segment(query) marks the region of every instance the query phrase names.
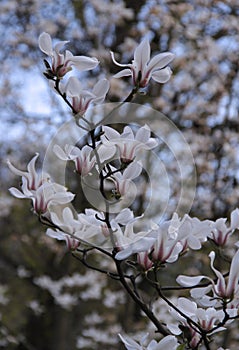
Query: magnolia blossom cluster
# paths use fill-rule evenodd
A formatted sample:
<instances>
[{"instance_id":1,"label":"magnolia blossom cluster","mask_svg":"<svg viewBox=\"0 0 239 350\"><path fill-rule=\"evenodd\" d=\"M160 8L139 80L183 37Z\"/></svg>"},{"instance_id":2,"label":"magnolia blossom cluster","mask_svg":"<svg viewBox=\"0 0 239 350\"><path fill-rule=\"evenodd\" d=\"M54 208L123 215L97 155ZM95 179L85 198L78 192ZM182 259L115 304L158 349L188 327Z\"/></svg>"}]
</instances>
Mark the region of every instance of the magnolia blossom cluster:
<instances>
[{"instance_id":1,"label":"magnolia blossom cluster","mask_svg":"<svg viewBox=\"0 0 239 350\"><path fill-rule=\"evenodd\" d=\"M170 220L161 223L151 222L146 226L143 216L136 216L128 203L135 194L135 181L141 176L142 168L139 154L155 149L158 144L147 123L135 131L129 124L120 132L108 125L102 125L98 135L88 122L88 143L81 146L66 144L63 148L56 144L53 149L56 156L63 162L69 161L73 163L77 174L86 185L94 173L94 189L100 193L105 210L88 208L81 212L77 212L72 202L76 196L64 186L54 182L48 174L36 171L36 161L39 155L35 155L29 163L26 171L19 170L8 160L8 164L11 171L22 178L20 189L10 188L11 194L18 198L31 199L34 213L38 215L41 221L49 225L46 233L50 237L65 241L69 250L84 253L89 249L98 249L114 260L118 273L117 277L133 298L165 337L158 342L150 339L148 333L139 340L134 340L126 336L118 335L128 350L141 350L178 349L183 344L190 349L198 349L202 343L209 349L209 337L222 330L238 317L239 299L239 240L235 246L235 253L228 266L229 274L224 274L215 267L216 253L213 249L209 255L211 269L216 278L203 275L193 276L178 275L177 283L190 291L190 299L180 296L175 304L163 296L159 281L149 280L161 298L167 301L173 322L167 322L167 331L158 322L151 310L143 301L136 289L138 275L147 276L152 272L157 276L157 272L165 265L175 263L190 251L200 251L206 243L213 242L215 249L223 250L227 245L234 231L239 228L239 208L231 212L230 223L224 217L215 221L193 218L186 214L181 218L175 212ZM85 90L78 79L72 75L66 83L62 80L74 67L83 72L93 69L99 64L98 59L81 56L74 56L69 50L62 50L67 42L60 42L53 47L51 37L46 32L39 37L39 48L52 59L50 63L45 60L46 70L44 74L56 91L70 107L72 112L87 123L86 112L91 103L103 103L110 86L109 81L105 78L98 81L92 91ZM168 65L173 59L174 55L168 52L159 54L150 59L150 42L146 39L137 47L131 64L119 64L111 52L113 62L124 69L115 75L115 79L131 75L133 85L132 90L134 94L149 83L151 78L160 84L168 81L172 73ZM130 262L139 272L133 277L125 276L121 269L123 262ZM130 289L127 278L133 283L134 288ZM117 204L118 212L110 209ZM115 273L108 273L115 279ZM201 280L207 281L202 286Z\"/></svg>"}]
</instances>

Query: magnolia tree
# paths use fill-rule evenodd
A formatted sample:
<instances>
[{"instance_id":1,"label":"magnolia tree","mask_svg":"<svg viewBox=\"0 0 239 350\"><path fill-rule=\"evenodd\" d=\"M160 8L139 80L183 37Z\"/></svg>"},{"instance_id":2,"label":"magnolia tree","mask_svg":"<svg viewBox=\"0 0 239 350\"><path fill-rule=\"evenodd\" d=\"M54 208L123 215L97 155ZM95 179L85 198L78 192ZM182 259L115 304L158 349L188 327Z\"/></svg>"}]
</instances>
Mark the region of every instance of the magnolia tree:
<instances>
[{"instance_id":1,"label":"magnolia tree","mask_svg":"<svg viewBox=\"0 0 239 350\"><path fill-rule=\"evenodd\" d=\"M222 333L235 326L238 319L239 297L239 242L232 233L239 228L239 209L232 210L229 223L224 217L215 221L199 219L188 215L192 203L196 181L194 164L190 149L180 132L168 118L146 106L132 103L136 94L146 94L151 79L160 84L167 83L173 73L168 65L175 59L171 52L159 53L151 56L149 39L145 38L136 48L132 62L125 64L119 63L115 53L111 52L112 61L121 68L114 78L131 77L131 91L121 103L103 103L110 88L109 80L103 78L96 83L92 90L85 89L83 72L95 69L99 63L98 59L84 56L75 56L65 48L66 42L58 42L54 47L49 33L42 33L39 38L39 47L50 59L44 59L46 69L44 74L52 87L73 113L73 120L63 125L53 139L46 153L41 173L36 171L37 153L28 164L27 171L18 170L9 160L9 169L21 178L20 189L10 188L11 194L17 198L30 199L32 203L33 213L39 217L40 222L47 227L46 235L64 242L74 257L86 267L117 281L155 328L152 332L144 334L140 339L124 334L119 334L119 338L127 350L142 349L154 350L165 349L223 349ZM159 150L162 143L166 144L173 155L178 166L181 195L175 200L170 190L170 178ZM193 264L197 264L197 253L202 256L208 274L182 275L184 260L188 255ZM179 273L171 286L165 284L166 267L173 264ZM78 194L72 193L66 186L66 169L75 173L67 177L73 180L77 175ZM99 266L90 259L94 254L107 259L108 265ZM176 210L170 219L169 214L172 207ZM150 158L153 167L147 166ZM73 75L75 69L82 73ZM148 203L141 203L143 197ZM145 291L140 288L143 282Z\"/></svg>"}]
</instances>

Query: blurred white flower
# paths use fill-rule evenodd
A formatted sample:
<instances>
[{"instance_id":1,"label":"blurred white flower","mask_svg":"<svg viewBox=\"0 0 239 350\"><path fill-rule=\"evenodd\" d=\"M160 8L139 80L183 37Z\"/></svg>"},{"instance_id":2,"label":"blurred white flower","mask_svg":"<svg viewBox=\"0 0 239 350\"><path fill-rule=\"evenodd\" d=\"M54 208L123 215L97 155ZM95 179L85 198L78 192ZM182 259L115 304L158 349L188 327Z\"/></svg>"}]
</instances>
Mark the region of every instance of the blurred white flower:
<instances>
[{"instance_id":1,"label":"blurred white flower","mask_svg":"<svg viewBox=\"0 0 239 350\"><path fill-rule=\"evenodd\" d=\"M101 136L101 140L104 146L108 147L112 147L116 146L117 148L122 162L129 163L134 159L137 153L141 150L150 150L156 147L158 143L156 139L151 137L151 133L150 129L148 125L144 125L144 126L138 129L135 135L130 127L126 126L121 134L114 129L107 126L103 126L102 131L103 129L103 135Z\"/></svg>"},{"instance_id":2,"label":"blurred white flower","mask_svg":"<svg viewBox=\"0 0 239 350\"><path fill-rule=\"evenodd\" d=\"M62 48L69 42L67 41L61 41L53 47L52 42L51 36L47 33L43 32L39 37L39 47L42 52L51 57L52 61L51 65L45 61L47 67L46 76L52 80L55 76L59 79L62 78L65 74L71 70L73 66L80 70L85 71L90 70L96 67L99 63L96 58L92 58L85 56L74 56L69 50L65 50L64 53L61 53Z\"/></svg>"},{"instance_id":3,"label":"blurred white flower","mask_svg":"<svg viewBox=\"0 0 239 350\"><path fill-rule=\"evenodd\" d=\"M80 175L85 176L89 174L95 163L95 157L93 154L92 148L86 145L81 149L75 146L70 145L66 144L64 148L64 150L59 146L58 145L54 145L53 150L54 152L60 159L65 161L70 160L74 161L76 170Z\"/></svg>"},{"instance_id":4,"label":"blurred white flower","mask_svg":"<svg viewBox=\"0 0 239 350\"><path fill-rule=\"evenodd\" d=\"M80 115L84 115L88 108L91 103L99 104L103 102L110 87L108 79L102 79L97 82L94 87L92 91L84 90L79 80L75 77L70 77L68 81L65 86L61 85L61 90L66 93L72 100L72 105L76 114Z\"/></svg>"},{"instance_id":5,"label":"blurred white flower","mask_svg":"<svg viewBox=\"0 0 239 350\"><path fill-rule=\"evenodd\" d=\"M150 45L148 39L144 39L136 49L134 53L134 58L131 64L121 64L116 61L113 52L111 52L112 59L115 64L121 67L129 67L124 69L115 75L113 76L116 78L120 78L124 76L132 76L133 84L137 87L145 87L148 83L151 78L159 83L165 83L169 80L172 73L171 69L169 67L165 67L174 59L174 54L169 52L161 53L157 55L150 59Z\"/></svg>"}]
</instances>

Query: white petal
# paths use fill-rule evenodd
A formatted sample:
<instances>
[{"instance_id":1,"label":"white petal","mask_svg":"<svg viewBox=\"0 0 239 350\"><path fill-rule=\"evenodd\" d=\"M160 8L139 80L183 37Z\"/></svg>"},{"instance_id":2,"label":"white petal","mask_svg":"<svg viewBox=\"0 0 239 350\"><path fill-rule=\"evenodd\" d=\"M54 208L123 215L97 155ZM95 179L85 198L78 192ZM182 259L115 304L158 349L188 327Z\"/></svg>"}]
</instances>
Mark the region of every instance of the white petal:
<instances>
[{"instance_id":1,"label":"white petal","mask_svg":"<svg viewBox=\"0 0 239 350\"><path fill-rule=\"evenodd\" d=\"M179 275L176 280L177 283L185 287L195 286L206 276L201 275L193 277L189 276Z\"/></svg>"},{"instance_id":2,"label":"white petal","mask_svg":"<svg viewBox=\"0 0 239 350\"><path fill-rule=\"evenodd\" d=\"M125 225L134 218L133 212L128 208L123 209L115 218L115 221L120 224L123 225Z\"/></svg>"},{"instance_id":3,"label":"white petal","mask_svg":"<svg viewBox=\"0 0 239 350\"><path fill-rule=\"evenodd\" d=\"M115 258L118 260L123 260L127 258L134 253L132 253L132 249L133 248L129 247L126 249L122 250L115 255Z\"/></svg>"},{"instance_id":4,"label":"white petal","mask_svg":"<svg viewBox=\"0 0 239 350\"><path fill-rule=\"evenodd\" d=\"M134 55L134 60L137 65L137 69L143 71L144 68L148 62L150 58L150 46L149 41L148 39L144 39L136 49Z\"/></svg>"},{"instance_id":5,"label":"white petal","mask_svg":"<svg viewBox=\"0 0 239 350\"><path fill-rule=\"evenodd\" d=\"M164 52L166 53L161 53L153 57L150 61L148 65L147 69L151 71L152 70L161 69L165 67L167 65L174 59L175 55L169 52Z\"/></svg>"},{"instance_id":6,"label":"white petal","mask_svg":"<svg viewBox=\"0 0 239 350\"><path fill-rule=\"evenodd\" d=\"M212 285L210 285L206 287L195 288L197 289L192 289L190 292L191 296L195 299L198 299L205 298L207 293L212 289Z\"/></svg>"},{"instance_id":7,"label":"white petal","mask_svg":"<svg viewBox=\"0 0 239 350\"><path fill-rule=\"evenodd\" d=\"M59 42L54 46L54 50L57 55L58 56L62 56L60 57L64 58L64 55L62 54L60 54L61 49L68 43L70 42L68 41L61 41ZM66 49L66 53L65 54L67 59L70 59L68 58L73 56L71 52L67 50Z\"/></svg>"},{"instance_id":8,"label":"white petal","mask_svg":"<svg viewBox=\"0 0 239 350\"><path fill-rule=\"evenodd\" d=\"M142 349L141 346L132 339L127 336L124 337L119 334L117 335L119 336L121 340L124 344L127 350L140 350Z\"/></svg>"},{"instance_id":9,"label":"white petal","mask_svg":"<svg viewBox=\"0 0 239 350\"><path fill-rule=\"evenodd\" d=\"M62 148L58 145L54 145L53 147L53 151L57 156L60 159L65 161L69 160L69 159L67 155Z\"/></svg>"},{"instance_id":10,"label":"white petal","mask_svg":"<svg viewBox=\"0 0 239 350\"><path fill-rule=\"evenodd\" d=\"M107 126L103 126L103 131L108 140L114 140L120 138L120 133L115 130L112 128Z\"/></svg>"},{"instance_id":11,"label":"white petal","mask_svg":"<svg viewBox=\"0 0 239 350\"><path fill-rule=\"evenodd\" d=\"M130 76L132 75L132 71L128 68L127 69L123 69L123 70L114 75L113 74L113 78L120 78L126 76Z\"/></svg>"},{"instance_id":12,"label":"white petal","mask_svg":"<svg viewBox=\"0 0 239 350\"><path fill-rule=\"evenodd\" d=\"M115 154L117 149L116 150L116 146L112 145L110 147L103 144L99 146L98 153L100 160L102 164L106 161L112 158Z\"/></svg>"},{"instance_id":13,"label":"white petal","mask_svg":"<svg viewBox=\"0 0 239 350\"><path fill-rule=\"evenodd\" d=\"M239 228L239 210L238 208L234 210L231 214L231 221L230 228L233 230L237 228Z\"/></svg>"},{"instance_id":14,"label":"white petal","mask_svg":"<svg viewBox=\"0 0 239 350\"><path fill-rule=\"evenodd\" d=\"M50 56L54 55L53 54L52 44L52 40L49 34L45 32L43 32L39 37L38 44L39 42L39 47L41 51Z\"/></svg>"},{"instance_id":15,"label":"white petal","mask_svg":"<svg viewBox=\"0 0 239 350\"><path fill-rule=\"evenodd\" d=\"M9 160L7 160L7 163L10 170L16 175L22 176L29 177L27 176L28 174L29 173L19 170L13 166Z\"/></svg>"},{"instance_id":16,"label":"white petal","mask_svg":"<svg viewBox=\"0 0 239 350\"><path fill-rule=\"evenodd\" d=\"M161 83L166 83L170 78L172 74L172 72L170 68L168 67L165 68L160 70L152 73L152 77L156 82Z\"/></svg>"},{"instance_id":17,"label":"white petal","mask_svg":"<svg viewBox=\"0 0 239 350\"><path fill-rule=\"evenodd\" d=\"M228 283L227 290L232 292L235 291L237 284L238 286L239 270L239 249L236 254L234 256L231 263L229 275L228 279Z\"/></svg>"},{"instance_id":18,"label":"white petal","mask_svg":"<svg viewBox=\"0 0 239 350\"><path fill-rule=\"evenodd\" d=\"M164 349L176 350L178 345L177 338L175 336L169 335L160 340L160 342L154 347L150 347L150 345L149 343L148 350L166 350Z\"/></svg>"},{"instance_id":19,"label":"white petal","mask_svg":"<svg viewBox=\"0 0 239 350\"><path fill-rule=\"evenodd\" d=\"M39 153L36 153L36 154L28 164L27 169L30 174L33 175L33 179L32 180L34 179L37 173L36 174L35 165L36 161L39 155Z\"/></svg>"},{"instance_id":20,"label":"white petal","mask_svg":"<svg viewBox=\"0 0 239 350\"><path fill-rule=\"evenodd\" d=\"M77 69L84 71L90 70L95 68L99 63L99 62L96 58L92 58L85 56L73 56L71 59L71 61Z\"/></svg>"},{"instance_id":21,"label":"white petal","mask_svg":"<svg viewBox=\"0 0 239 350\"><path fill-rule=\"evenodd\" d=\"M146 124L143 128L142 126L139 130L138 129L135 137L136 140L140 142L145 143L147 142L149 138L151 133L150 129Z\"/></svg>"},{"instance_id":22,"label":"white petal","mask_svg":"<svg viewBox=\"0 0 239 350\"><path fill-rule=\"evenodd\" d=\"M106 79L101 79L101 80L97 82L93 89L93 91L92 91L94 95L98 97L105 96L109 89L110 85L108 80Z\"/></svg>"},{"instance_id":23,"label":"white petal","mask_svg":"<svg viewBox=\"0 0 239 350\"><path fill-rule=\"evenodd\" d=\"M142 170L142 166L137 162L132 162L125 170L123 174L123 178L126 179L133 179L139 176Z\"/></svg>"},{"instance_id":24,"label":"white petal","mask_svg":"<svg viewBox=\"0 0 239 350\"><path fill-rule=\"evenodd\" d=\"M82 86L80 82L77 78L72 76L72 77L69 78L67 83L65 87L66 93L71 97L75 96L79 96L82 91Z\"/></svg>"},{"instance_id":25,"label":"white petal","mask_svg":"<svg viewBox=\"0 0 239 350\"><path fill-rule=\"evenodd\" d=\"M110 52L113 63L121 67L127 67L130 65L126 64L122 64L118 63L115 59L114 54L111 50Z\"/></svg>"},{"instance_id":26,"label":"white petal","mask_svg":"<svg viewBox=\"0 0 239 350\"><path fill-rule=\"evenodd\" d=\"M46 236L47 235L52 238L55 238L59 240L65 240L65 235L60 231L56 231L52 229L50 229L48 228L46 232Z\"/></svg>"},{"instance_id":27,"label":"white petal","mask_svg":"<svg viewBox=\"0 0 239 350\"><path fill-rule=\"evenodd\" d=\"M26 195L25 195L20 191L16 188L12 187L9 189L9 191L11 194L12 195L17 198L22 198L20 199L24 198L27 198Z\"/></svg>"}]
</instances>

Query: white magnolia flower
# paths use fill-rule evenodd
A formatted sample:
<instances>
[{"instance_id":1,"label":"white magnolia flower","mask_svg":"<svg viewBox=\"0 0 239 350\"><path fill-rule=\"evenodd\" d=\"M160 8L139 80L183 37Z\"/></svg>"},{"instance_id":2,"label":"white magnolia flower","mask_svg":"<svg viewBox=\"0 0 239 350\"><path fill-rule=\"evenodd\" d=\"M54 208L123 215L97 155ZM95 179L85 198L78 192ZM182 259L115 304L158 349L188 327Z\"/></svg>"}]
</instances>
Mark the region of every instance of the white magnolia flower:
<instances>
[{"instance_id":1,"label":"white magnolia flower","mask_svg":"<svg viewBox=\"0 0 239 350\"><path fill-rule=\"evenodd\" d=\"M197 250L201 248L203 242L206 242L207 240L208 235L210 235L212 229L213 223L209 220L200 221L199 219L195 218L196 217L192 218L188 215L186 213L184 216L179 222L177 229L177 239L180 241L183 246L183 251L185 251L188 247L194 250Z\"/></svg>"},{"instance_id":2,"label":"white magnolia flower","mask_svg":"<svg viewBox=\"0 0 239 350\"><path fill-rule=\"evenodd\" d=\"M176 237L172 231L172 224L171 226L172 221L166 221L166 222L159 226L155 229L156 239L156 240L152 248L152 260L155 262L163 263L167 262L170 263L175 262L178 258L179 254L182 250L183 248L182 244L178 241L177 236Z\"/></svg>"},{"instance_id":3,"label":"white magnolia flower","mask_svg":"<svg viewBox=\"0 0 239 350\"><path fill-rule=\"evenodd\" d=\"M39 156L38 152L36 154L27 165L27 173L26 171L22 171L16 168L12 165L10 161L7 161L8 166L9 168L14 174L22 177L22 181L23 181L27 182L25 184L26 188L30 191L35 190L40 187L43 183L50 180L50 178L48 174L44 173L37 173L35 167L36 161ZM11 187L10 192L14 195L15 190Z\"/></svg>"},{"instance_id":4,"label":"white magnolia flower","mask_svg":"<svg viewBox=\"0 0 239 350\"><path fill-rule=\"evenodd\" d=\"M58 145L54 145L53 150L54 152L60 159L65 161L70 160L74 161L76 170L80 175L84 176L88 175L94 166L95 162L96 162L95 157L93 154L92 148L86 145L81 149L75 146L73 146L66 144L64 148L64 150L59 146Z\"/></svg>"},{"instance_id":5,"label":"white magnolia flower","mask_svg":"<svg viewBox=\"0 0 239 350\"><path fill-rule=\"evenodd\" d=\"M90 104L90 103L94 103L99 104L103 102L109 89L109 81L106 79L102 79L97 82L94 87L92 91L84 90L79 80L75 77L70 77L65 87L61 86L61 90L67 94L72 100L72 104L75 113L80 115L84 115Z\"/></svg>"},{"instance_id":6,"label":"white magnolia flower","mask_svg":"<svg viewBox=\"0 0 239 350\"><path fill-rule=\"evenodd\" d=\"M223 246L227 243L228 239L234 231L235 229L239 229L239 210L238 208L233 211L232 211L230 219L230 226L226 225L227 219L225 218L221 218L217 219L213 226L213 227L209 236L218 246Z\"/></svg>"},{"instance_id":7,"label":"white magnolia flower","mask_svg":"<svg viewBox=\"0 0 239 350\"><path fill-rule=\"evenodd\" d=\"M166 350L164 349L176 350L179 345L175 336L169 335L165 337L161 340L158 342L154 340L149 341L149 334L147 333L138 341L132 339L128 336L123 336L119 334L119 336L121 340L124 344L127 350Z\"/></svg>"},{"instance_id":8,"label":"white magnolia flower","mask_svg":"<svg viewBox=\"0 0 239 350\"><path fill-rule=\"evenodd\" d=\"M116 61L113 53L111 52L112 59L115 64L121 67L129 67L124 69L120 72L113 76L116 78L120 78L124 76L132 76L133 84L138 87L145 87L148 83L151 78L160 83L165 83L169 80L172 73L171 69L169 67L165 67L174 59L174 54L169 52L161 53L157 55L150 59L150 45L148 39L144 39L136 49L134 53L134 58L131 64L121 64Z\"/></svg>"},{"instance_id":9,"label":"white magnolia flower","mask_svg":"<svg viewBox=\"0 0 239 350\"><path fill-rule=\"evenodd\" d=\"M118 148L119 156L122 162L129 163L132 161L140 150L150 150L156 147L158 144L157 140L151 137L151 132L149 126L145 125L138 129L135 135L130 127L126 126L121 134L112 128L107 126L103 126L102 131L103 129L103 134L101 138L103 145L110 148L115 146Z\"/></svg>"},{"instance_id":10,"label":"white magnolia flower","mask_svg":"<svg viewBox=\"0 0 239 350\"><path fill-rule=\"evenodd\" d=\"M239 262L239 249L232 259L229 273L229 277L224 277L223 274L214 267L215 253L213 250L209 255L211 262L211 267L213 271L217 277L217 281L215 282L210 278L206 276L202 275L192 277L190 276L179 275L176 280L179 284L186 287L195 286L199 284L202 279L206 279L210 281L211 285L207 286L207 287L195 288L191 294L194 298L200 299L207 293L212 289L214 293L214 297L230 300L233 300L234 298L238 298L239 290L239 268L238 270Z\"/></svg>"},{"instance_id":11,"label":"white magnolia flower","mask_svg":"<svg viewBox=\"0 0 239 350\"><path fill-rule=\"evenodd\" d=\"M123 227L117 222L115 220L111 220L111 227L113 231L114 238L116 247L119 251L115 257L119 260L123 260L136 253L149 251L154 243L156 238L155 237L155 232L151 229L147 231L142 231L135 233L134 230L134 225L135 221L140 218L135 218L131 220Z\"/></svg>"},{"instance_id":12,"label":"white magnolia flower","mask_svg":"<svg viewBox=\"0 0 239 350\"><path fill-rule=\"evenodd\" d=\"M115 174L111 176L112 181L114 182L115 188L115 195L118 197L128 196L133 196L134 194L134 188L133 184L134 184L132 180L139 176L142 170L142 169L141 165L137 162L131 162L127 167L123 172L123 173L119 172L113 173Z\"/></svg>"},{"instance_id":13,"label":"white magnolia flower","mask_svg":"<svg viewBox=\"0 0 239 350\"><path fill-rule=\"evenodd\" d=\"M62 54L61 52L62 48L69 42L67 41L61 41L53 47L52 43L52 39L48 33L43 32L39 37L39 47L42 52L51 57L52 61L51 66L47 63L47 71L48 77L53 78L53 77L62 78L65 74L71 70L73 66L80 70L85 71L90 70L94 68L98 65L99 61L95 58L91 58L86 56L74 56L69 50L65 50Z\"/></svg>"},{"instance_id":14,"label":"white magnolia flower","mask_svg":"<svg viewBox=\"0 0 239 350\"><path fill-rule=\"evenodd\" d=\"M50 206L55 205L63 205L68 203L73 200L75 195L70 192L68 192L67 188L63 186L56 183L52 183L46 182L39 187L35 190L29 191L25 178L23 178L22 188L22 192L15 188L10 188L9 190L12 195L18 198L22 199L26 198L32 200L34 212L40 215L49 213Z\"/></svg>"},{"instance_id":15,"label":"white magnolia flower","mask_svg":"<svg viewBox=\"0 0 239 350\"><path fill-rule=\"evenodd\" d=\"M184 332L189 344L192 349L197 348L201 338L200 332L195 325L192 325L189 321L188 323L188 318L195 323L199 325L199 327L206 331L213 331L210 333L214 333L226 329L222 327L213 328L223 320L225 315L223 310L217 310L212 307L205 309L199 308L195 302L191 301L183 297L179 297L177 303L177 308L181 313L177 312L174 308L170 308L170 313L174 318L176 322L167 324L168 329L174 334L178 335Z\"/></svg>"},{"instance_id":16,"label":"white magnolia flower","mask_svg":"<svg viewBox=\"0 0 239 350\"><path fill-rule=\"evenodd\" d=\"M68 192L67 188L59 184L50 182L49 174L41 173L37 173L35 169L35 163L39 155L37 153L29 163L27 167L28 172L21 171L16 168L8 161L8 165L10 169L14 174L22 176L21 191L18 189L13 187L9 189L10 193L14 196L21 199L30 199L32 200L34 212L40 214L45 214L48 212L50 205L63 205L68 203L73 200L74 196L71 192Z\"/></svg>"},{"instance_id":17,"label":"white magnolia flower","mask_svg":"<svg viewBox=\"0 0 239 350\"><path fill-rule=\"evenodd\" d=\"M98 212L92 209L86 209L84 213L76 214L78 213L73 213L72 209L66 206L61 212L58 208L54 208L50 211L51 217L51 222L58 228L54 229L48 229L46 233L49 236L58 240L65 240L68 248L72 250L77 248L81 242L88 245L102 243L105 239L106 229L104 223L100 220L96 218L98 217L103 219L103 216Z\"/></svg>"}]
</instances>

